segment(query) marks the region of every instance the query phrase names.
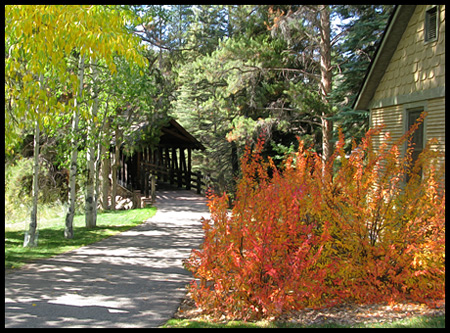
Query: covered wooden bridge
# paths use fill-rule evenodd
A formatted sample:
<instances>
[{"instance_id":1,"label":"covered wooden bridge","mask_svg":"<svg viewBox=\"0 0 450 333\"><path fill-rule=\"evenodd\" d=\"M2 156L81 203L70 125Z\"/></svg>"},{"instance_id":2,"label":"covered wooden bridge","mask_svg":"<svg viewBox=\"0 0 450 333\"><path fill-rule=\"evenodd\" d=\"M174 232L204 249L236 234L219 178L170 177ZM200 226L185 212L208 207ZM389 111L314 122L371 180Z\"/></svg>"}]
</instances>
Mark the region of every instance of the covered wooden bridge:
<instances>
[{"instance_id":1,"label":"covered wooden bridge","mask_svg":"<svg viewBox=\"0 0 450 333\"><path fill-rule=\"evenodd\" d=\"M200 142L189 133L175 120L171 119L166 127L162 127L158 145L152 149L152 145L142 141L142 136L137 133L136 137L140 138L141 142L136 143L142 148L131 154L127 154L121 147L119 155L119 169L117 175L118 184L131 191L147 198L154 198L156 187L157 185L168 184L178 188L184 188L189 190L195 188L199 194L204 189L205 183L204 178L199 172L195 173L192 172L192 150L204 150L205 148ZM135 131L140 131L145 132L145 128L149 124L144 124L137 127Z\"/></svg>"}]
</instances>

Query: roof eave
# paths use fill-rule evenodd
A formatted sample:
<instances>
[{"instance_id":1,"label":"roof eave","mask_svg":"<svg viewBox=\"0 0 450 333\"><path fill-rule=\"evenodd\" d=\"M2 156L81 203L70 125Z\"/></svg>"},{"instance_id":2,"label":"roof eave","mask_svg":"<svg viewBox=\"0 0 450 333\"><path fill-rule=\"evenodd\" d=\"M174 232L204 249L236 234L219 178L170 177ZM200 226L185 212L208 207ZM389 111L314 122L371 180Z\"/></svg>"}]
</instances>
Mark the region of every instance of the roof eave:
<instances>
[{"instance_id":1,"label":"roof eave","mask_svg":"<svg viewBox=\"0 0 450 333\"><path fill-rule=\"evenodd\" d=\"M175 119L171 118L170 123L182 133L182 135L186 137L188 141L190 141L193 145L195 149L204 150L207 148L199 141L188 132L178 123Z\"/></svg>"},{"instance_id":2,"label":"roof eave","mask_svg":"<svg viewBox=\"0 0 450 333\"><path fill-rule=\"evenodd\" d=\"M360 89L353 105L353 110L367 110L377 88L381 80L403 34L415 9L416 5L398 5L395 9L388 22L387 27L384 33L380 44L375 53L375 56L369 67Z\"/></svg>"}]
</instances>

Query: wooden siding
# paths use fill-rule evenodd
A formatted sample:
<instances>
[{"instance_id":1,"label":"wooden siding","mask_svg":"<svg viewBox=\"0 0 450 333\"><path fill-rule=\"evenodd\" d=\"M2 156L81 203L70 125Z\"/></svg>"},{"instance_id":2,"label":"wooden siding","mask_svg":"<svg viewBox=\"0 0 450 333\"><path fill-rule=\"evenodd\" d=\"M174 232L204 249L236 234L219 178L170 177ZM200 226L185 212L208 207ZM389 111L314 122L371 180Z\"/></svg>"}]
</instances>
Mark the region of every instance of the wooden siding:
<instances>
[{"instance_id":1,"label":"wooden siding","mask_svg":"<svg viewBox=\"0 0 450 333\"><path fill-rule=\"evenodd\" d=\"M408 25L404 33L380 82L372 100L372 105L378 101L395 96L406 95L416 92L435 88L445 86L445 5L439 5L439 34L437 40L429 43L424 43L424 32L425 12L431 6L425 5L419 5L412 16Z\"/></svg>"},{"instance_id":2,"label":"wooden siding","mask_svg":"<svg viewBox=\"0 0 450 333\"><path fill-rule=\"evenodd\" d=\"M384 125L385 127L382 133L378 136L374 138L374 148L376 149L385 142L384 137L385 133L388 132L394 141L398 140L404 133L403 120L403 109L402 105L394 105L389 107L373 109L371 111L371 120L370 127L374 128L375 127L380 125Z\"/></svg>"},{"instance_id":3,"label":"wooden siding","mask_svg":"<svg viewBox=\"0 0 450 333\"><path fill-rule=\"evenodd\" d=\"M445 98L437 98L428 101L428 116L426 120L426 127L425 131L427 140L434 138L438 138L438 144L432 145L431 148L445 153ZM444 162L444 158L443 156L439 162Z\"/></svg>"},{"instance_id":4,"label":"wooden siding","mask_svg":"<svg viewBox=\"0 0 450 333\"><path fill-rule=\"evenodd\" d=\"M384 141L384 133L389 132L394 142L404 134L406 128L405 121L405 114L407 110L407 105L393 105L387 107L372 109L371 112L371 121L370 126L373 127L384 124L385 128L382 134L374 138L374 148L377 149ZM431 146L432 149L445 153L445 97L427 100L413 104L417 106L424 105L424 110L428 112L428 116L425 120L425 136L426 142L432 138L438 139L438 143ZM438 162L444 162L444 156Z\"/></svg>"},{"instance_id":5,"label":"wooden siding","mask_svg":"<svg viewBox=\"0 0 450 333\"><path fill-rule=\"evenodd\" d=\"M383 76L370 103L370 127L385 124L385 131L378 137L374 138L374 148L378 147L384 142L384 132L389 132L394 141L401 137L406 129L406 115L408 110L422 108L429 113L424 123L425 141L436 138L440 141L436 144L432 145L432 149L445 153L445 5L439 5L439 32L437 41L424 43L424 32L425 12L432 6L428 5L418 5L415 10ZM438 162L445 162L444 156Z\"/></svg>"}]
</instances>

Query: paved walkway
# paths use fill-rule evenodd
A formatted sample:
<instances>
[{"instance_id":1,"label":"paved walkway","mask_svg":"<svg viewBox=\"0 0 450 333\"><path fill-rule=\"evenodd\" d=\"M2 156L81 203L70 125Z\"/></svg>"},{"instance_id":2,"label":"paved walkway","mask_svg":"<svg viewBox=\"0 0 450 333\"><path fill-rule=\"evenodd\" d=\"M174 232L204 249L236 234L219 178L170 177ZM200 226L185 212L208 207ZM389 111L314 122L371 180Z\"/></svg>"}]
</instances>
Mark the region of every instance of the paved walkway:
<instances>
[{"instance_id":1,"label":"paved walkway","mask_svg":"<svg viewBox=\"0 0 450 333\"><path fill-rule=\"evenodd\" d=\"M157 327L165 323L175 312L186 292L185 287L192 279L190 273L182 268L182 260L188 257L192 248L197 248L202 241L201 216L209 216L205 199L190 191L162 191L157 194L156 205L158 209L156 215L143 224L128 231L96 243L55 257L30 264L17 271L5 275L5 327L102 327L106 328L123 327L138 328Z\"/></svg>"}]
</instances>

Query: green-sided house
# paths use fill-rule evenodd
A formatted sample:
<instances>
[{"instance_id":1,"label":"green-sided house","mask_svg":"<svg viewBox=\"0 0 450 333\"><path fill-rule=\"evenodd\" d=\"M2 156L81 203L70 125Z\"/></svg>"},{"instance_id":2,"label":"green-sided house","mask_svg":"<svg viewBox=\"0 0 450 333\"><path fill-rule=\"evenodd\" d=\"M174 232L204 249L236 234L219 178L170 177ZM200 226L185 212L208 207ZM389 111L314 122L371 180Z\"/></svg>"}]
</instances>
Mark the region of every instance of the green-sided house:
<instances>
[{"instance_id":1,"label":"green-sided house","mask_svg":"<svg viewBox=\"0 0 450 333\"><path fill-rule=\"evenodd\" d=\"M353 106L354 110L370 110L370 127L384 124L394 140L401 137L423 110L429 114L414 136L415 146L413 157L418 155L429 139L436 138L440 141L431 148L445 152L445 5L398 5L394 10L372 62ZM383 142L383 133L374 139L375 149ZM443 162L443 156L438 162Z\"/></svg>"}]
</instances>

